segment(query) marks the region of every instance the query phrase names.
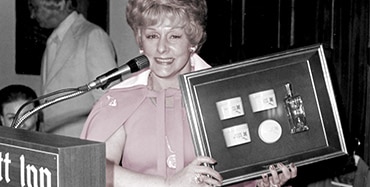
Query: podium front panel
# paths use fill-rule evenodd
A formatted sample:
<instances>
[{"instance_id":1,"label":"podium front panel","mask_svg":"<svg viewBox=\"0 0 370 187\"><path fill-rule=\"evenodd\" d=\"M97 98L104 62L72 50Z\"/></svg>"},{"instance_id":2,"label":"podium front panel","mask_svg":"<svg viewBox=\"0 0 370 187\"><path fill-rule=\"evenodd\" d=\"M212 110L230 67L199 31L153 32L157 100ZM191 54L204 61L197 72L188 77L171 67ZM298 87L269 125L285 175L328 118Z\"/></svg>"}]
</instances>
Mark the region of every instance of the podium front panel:
<instances>
[{"instance_id":1,"label":"podium front panel","mask_svg":"<svg viewBox=\"0 0 370 187\"><path fill-rule=\"evenodd\" d=\"M105 186L105 144L100 142L96 142L69 137L28 131L20 129L14 129L0 126L0 186L9 186L13 187L27 186L60 187L82 186L97 187Z\"/></svg>"}]
</instances>

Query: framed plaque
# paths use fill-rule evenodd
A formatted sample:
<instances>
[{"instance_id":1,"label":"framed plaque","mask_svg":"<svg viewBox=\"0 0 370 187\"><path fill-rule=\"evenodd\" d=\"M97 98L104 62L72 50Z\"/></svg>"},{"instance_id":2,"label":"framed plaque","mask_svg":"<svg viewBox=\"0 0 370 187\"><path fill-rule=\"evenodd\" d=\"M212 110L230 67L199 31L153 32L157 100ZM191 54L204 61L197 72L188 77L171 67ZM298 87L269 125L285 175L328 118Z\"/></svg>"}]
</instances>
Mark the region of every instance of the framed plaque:
<instances>
[{"instance_id":1,"label":"framed plaque","mask_svg":"<svg viewBox=\"0 0 370 187\"><path fill-rule=\"evenodd\" d=\"M183 94L197 156L208 156L217 160L217 164L212 166L223 176L223 185L230 184L259 177L264 173L268 172L268 166L280 162L286 164L294 162L297 167L347 155L347 152L334 93L322 45L313 45L306 47L265 56L240 62L189 73L180 76L180 87Z\"/></svg>"}]
</instances>

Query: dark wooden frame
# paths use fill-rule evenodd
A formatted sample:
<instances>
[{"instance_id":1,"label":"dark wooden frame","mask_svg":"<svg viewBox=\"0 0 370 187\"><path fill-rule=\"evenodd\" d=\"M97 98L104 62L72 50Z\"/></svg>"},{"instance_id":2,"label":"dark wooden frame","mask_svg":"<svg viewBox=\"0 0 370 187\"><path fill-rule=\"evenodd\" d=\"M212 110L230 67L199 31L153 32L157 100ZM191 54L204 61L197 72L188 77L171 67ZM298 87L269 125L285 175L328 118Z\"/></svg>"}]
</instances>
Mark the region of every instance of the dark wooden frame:
<instances>
[{"instance_id":1,"label":"dark wooden frame","mask_svg":"<svg viewBox=\"0 0 370 187\"><path fill-rule=\"evenodd\" d=\"M232 64L186 74L180 76L180 84L187 111L196 152L197 155L208 156L217 159L217 164L213 166L223 177L223 185L230 184L259 177L264 173L268 172L268 166L280 162L287 164L293 162L298 166L306 165L346 155L347 151L342 130L341 123L329 73L322 45L313 45ZM286 94L284 85L287 81L293 84L293 93L302 97L308 126L311 128L307 131L293 134L290 133L288 118L284 105ZM253 93L270 89L274 89L277 103L276 108L253 113L247 96ZM220 120L215 103L222 100L236 97L241 97L243 101L244 115L225 120ZM248 124L251 142L227 148L222 129L244 123ZM282 135L276 143L264 143L258 136L258 125L266 119L273 119L281 125Z\"/></svg>"}]
</instances>

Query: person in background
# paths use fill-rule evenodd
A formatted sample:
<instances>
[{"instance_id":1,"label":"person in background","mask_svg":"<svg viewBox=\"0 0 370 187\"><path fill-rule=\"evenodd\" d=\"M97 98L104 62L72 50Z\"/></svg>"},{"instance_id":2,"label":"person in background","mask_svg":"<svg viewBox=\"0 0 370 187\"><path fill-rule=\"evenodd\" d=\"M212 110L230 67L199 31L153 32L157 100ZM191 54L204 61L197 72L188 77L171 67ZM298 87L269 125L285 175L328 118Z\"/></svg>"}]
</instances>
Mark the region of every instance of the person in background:
<instances>
[{"instance_id":1,"label":"person in background","mask_svg":"<svg viewBox=\"0 0 370 187\"><path fill-rule=\"evenodd\" d=\"M14 84L7 86L0 90L0 117L2 126L11 127L17 113L21 106L27 102L37 98L37 95L33 89L29 87L24 85ZM36 113L31 116L18 127L21 129L25 129L33 131L38 131L40 124L42 120L42 113ZM20 112L18 117L22 116L28 111L38 106L40 102L36 101L33 103L29 104Z\"/></svg>"},{"instance_id":2,"label":"person in background","mask_svg":"<svg viewBox=\"0 0 370 187\"><path fill-rule=\"evenodd\" d=\"M50 29L54 29L51 35L49 36L43 58L41 74L42 80L42 89L41 94L44 95L59 90L67 88L76 88L85 85L100 75L112 69L117 67L115 50L112 42L106 32L98 26L86 20L82 14L78 13L76 9L78 0L28 0L29 7L31 18L36 19L41 27ZM45 132L74 137L79 137L84 123L94 103L104 92L104 90L96 89L81 96L55 104L43 110L44 116L43 131Z\"/></svg>"},{"instance_id":3,"label":"person in background","mask_svg":"<svg viewBox=\"0 0 370 187\"><path fill-rule=\"evenodd\" d=\"M211 67L196 54L206 39L205 29L206 25L207 7L205 0L129 0L127 5L126 14L128 23L133 30L141 53L148 57L150 63L150 67L116 85L105 94L93 108L85 124L81 137L83 139L105 142L106 148L106 186L125 186L129 187L160 186L222 186L222 177L218 172L204 164L216 164L217 161L209 157L196 156L191 136L190 128L179 85L178 76L182 74ZM280 163L276 165L282 172L278 174L276 167L270 166L270 176L263 174L261 180L244 182L234 186L280 186L297 175L297 168L292 164L288 167Z\"/></svg>"}]
</instances>

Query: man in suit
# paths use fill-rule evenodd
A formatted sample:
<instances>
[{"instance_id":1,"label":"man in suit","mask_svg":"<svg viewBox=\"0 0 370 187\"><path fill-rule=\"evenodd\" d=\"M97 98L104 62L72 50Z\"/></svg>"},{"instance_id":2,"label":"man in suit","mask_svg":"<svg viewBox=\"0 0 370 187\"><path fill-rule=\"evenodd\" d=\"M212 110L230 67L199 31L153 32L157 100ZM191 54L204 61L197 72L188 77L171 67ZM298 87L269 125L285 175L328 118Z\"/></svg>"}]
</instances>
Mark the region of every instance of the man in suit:
<instances>
[{"instance_id":1,"label":"man in suit","mask_svg":"<svg viewBox=\"0 0 370 187\"><path fill-rule=\"evenodd\" d=\"M41 72L42 82L42 95L66 88L76 88L86 84L93 80L98 76L112 69L117 67L114 47L108 35L101 28L85 19L84 16L76 11L77 4L76 0L28 0L31 18L36 19L41 27L46 28L54 29L47 42L47 46L44 53ZM58 103L44 109L44 122L41 129L45 132L74 137L79 137L86 118L96 100L103 94L103 90L96 89L81 96Z\"/></svg>"}]
</instances>

